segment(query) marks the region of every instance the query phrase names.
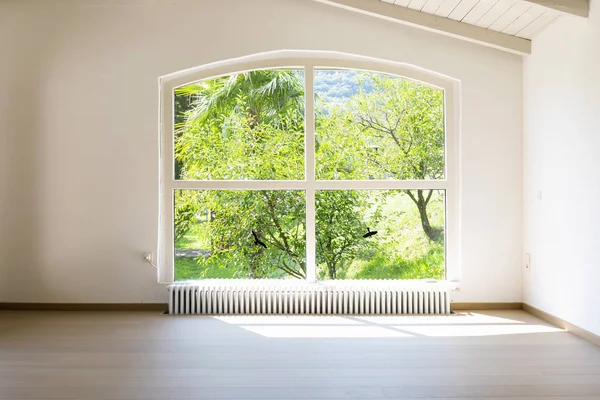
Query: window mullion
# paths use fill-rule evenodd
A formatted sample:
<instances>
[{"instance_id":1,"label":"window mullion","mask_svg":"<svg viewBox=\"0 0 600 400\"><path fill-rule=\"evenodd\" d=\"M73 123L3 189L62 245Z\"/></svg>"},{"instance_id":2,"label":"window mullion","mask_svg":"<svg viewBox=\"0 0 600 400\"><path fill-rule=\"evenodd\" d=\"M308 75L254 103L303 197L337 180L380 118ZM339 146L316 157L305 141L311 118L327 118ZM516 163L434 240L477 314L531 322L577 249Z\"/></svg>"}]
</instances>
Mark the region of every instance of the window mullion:
<instances>
[{"instance_id":1,"label":"window mullion","mask_svg":"<svg viewBox=\"0 0 600 400\"><path fill-rule=\"evenodd\" d=\"M314 96L314 65L306 65L305 68L305 167L306 189L306 278L308 282L316 282L316 226L315 203L315 129Z\"/></svg>"},{"instance_id":2,"label":"window mullion","mask_svg":"<svg viewBox=\"0 0 600 400\"><path fill-rule=\"evenodd\" d=\"M428 189L444 190L449 186L447 180L431 180L413 181L391 180L340 180L336 181L324 180L318 180L313 183L316 190L413 190L417 189L430 190Z\"/></svg>"},{"instance_id":3,"label":"window mullion","mask_svg":"<svg viewBox=\"0 0 600 400\"><path fill-rule=\"evenodd\" d=\"M230 180L232 181L217 180L195 181L183 181L179 180L172 183L173 189L210 190L304 190L306 186L306 182L293 180L287 181L276 181L272 180L256 181Z\"/></svg>"}]
</instances>

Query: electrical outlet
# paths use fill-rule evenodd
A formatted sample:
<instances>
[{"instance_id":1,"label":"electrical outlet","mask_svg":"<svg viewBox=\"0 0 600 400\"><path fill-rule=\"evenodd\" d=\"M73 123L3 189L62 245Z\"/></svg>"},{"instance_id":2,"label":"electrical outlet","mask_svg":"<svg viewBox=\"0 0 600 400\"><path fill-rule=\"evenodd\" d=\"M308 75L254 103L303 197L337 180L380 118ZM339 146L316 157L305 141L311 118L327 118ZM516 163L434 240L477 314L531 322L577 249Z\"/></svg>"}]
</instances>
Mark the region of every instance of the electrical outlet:
<instances>
[{"instance_id":1,"label":"electrical outlet","mask_svg":"<svg viewBox=\"0 0 600 400\"><path fill-rule=\"evenodd\" d=\"M525 268L529 271L531 268L531 257L530 253L525 253Z\"/></svg>"}]
</instances>

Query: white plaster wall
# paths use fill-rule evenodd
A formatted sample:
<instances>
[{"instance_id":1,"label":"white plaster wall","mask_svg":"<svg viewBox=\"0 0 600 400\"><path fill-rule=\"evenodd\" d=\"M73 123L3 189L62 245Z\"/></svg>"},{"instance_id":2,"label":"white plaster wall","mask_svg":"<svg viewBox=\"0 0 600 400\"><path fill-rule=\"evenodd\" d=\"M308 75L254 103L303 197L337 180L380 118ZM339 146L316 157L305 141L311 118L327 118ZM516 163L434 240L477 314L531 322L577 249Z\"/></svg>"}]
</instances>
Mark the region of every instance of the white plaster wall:
<instances>
[{"instance_id":1,"label":"white plaster wall","mask_svg":"<svg viewBox=\"0 0 600 400\"><path fill-rule=\"evenodd\" d=\"M533 54L525 62L524 77L524 251L531 253L531 270L524 272L524 302L590 331L600 335L600 289L600 255L599 248L600 202L600 1L592 0L590 20L564 17L533 40Z\"/></svg>"},{"instance_id":2,"label":"white plaster wall","mask_svg":"<svg viewBox=\"0 0 600 400\"><path fill-rule=\"evenodd\" d=\"M4 301L8 293L6 289L8 282L5 278L8 272L8 253L9 249L7 239L10 234L9 222L12 226L13 221L8 218L10 207L8 200L9 145L8 136L8 111L9 61L8 54L12 54L12 44L10 40L11 29L9 11L5 4L0 3L0 301Z\"/></svg>"},{"instance_id":3,"label":"white plaster wall","mask_svg":"<svg viewBox=\"0 0 600 400\"><path fill-rule=\"evenodd\" d=\"M9 100L3 135L7 182L2 207L0 300L16 302L166 302L165 287L156 283L156 271L141 260L141 253L155 249L157 234L158 76L223 59L279 49L333 50L410 63L462 80L462 285L455 301L521 301L521 100L522 58L510 54L304 0L111 0L61 0L47 1L27 0L2 4L3 10L9 12L9 46L2 50L8 58L6 94Z\"/></svg>"}]
</instances>

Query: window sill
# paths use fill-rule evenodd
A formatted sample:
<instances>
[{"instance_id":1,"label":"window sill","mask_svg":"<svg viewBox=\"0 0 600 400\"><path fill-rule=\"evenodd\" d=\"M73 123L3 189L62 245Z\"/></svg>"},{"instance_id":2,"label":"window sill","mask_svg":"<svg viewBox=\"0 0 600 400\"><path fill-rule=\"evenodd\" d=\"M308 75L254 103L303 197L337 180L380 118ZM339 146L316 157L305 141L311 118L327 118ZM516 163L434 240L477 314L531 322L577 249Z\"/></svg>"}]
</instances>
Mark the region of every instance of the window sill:
<instances>
[{"instance_id":1,"label":"window sill","mask_svg":"<svg viewBox=\"0 0 600 400\"><path fill-rule=\"evenodd\" d=\"M242 286L261 287L285 287L310 286L315 288L342 287L350 287L379 288L385 287L394 288L404 287L405 288L444 288L454 290L459 288L460 282L456 281L442 280L438 281L432 280L381 280L374 279L370 280L322 280L315 282L308 282L303 280L281 279L200 279L194 280L177 281L170 284L175 285L189 285L208 286L213 285L238 287Z\"/></svg>"}]
</instances>

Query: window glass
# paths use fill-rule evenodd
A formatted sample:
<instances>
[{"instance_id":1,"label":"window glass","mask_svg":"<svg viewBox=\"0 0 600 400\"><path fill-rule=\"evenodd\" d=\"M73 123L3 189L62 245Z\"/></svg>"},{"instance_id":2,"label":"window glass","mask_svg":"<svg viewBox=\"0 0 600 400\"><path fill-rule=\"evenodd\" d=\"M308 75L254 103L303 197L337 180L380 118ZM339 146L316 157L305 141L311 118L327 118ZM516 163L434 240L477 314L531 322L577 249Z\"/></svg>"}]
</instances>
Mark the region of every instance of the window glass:
<instances>
[{"instance_id":1,"label":"window glass","mask_svg":"<svg viewBox=\"0 0 600 400\"><path fill-rule=\"evenodd\" d=\"M276 278L281 279L306 278L305 191L267 190L243 191L219 190L176 190L174 194L175 242L175 280L207 278Z\"/></svg>"},{"instance_id":2,"label":"window glass","mask_svg":"<svg viewBox=\"0 0 600 400\"><path fill-rule=\"evenodd\" d=\"M322 180L371 180L375 179L412 180L435 180L444 178L444 94L442 90L391 75L343 69L319 69L315 71L316 155L316 178Z\"/></svg>"},{"instance_id":3,"label":"window glass","mask_svg":"<svg viewBox=\"0 0 600 400\"><path fill-rule=\"evenodd\" d=\"M274 69L245 72L199 82L175 89L174 94L175 131L174 135L175 163L175 180L304 180L304 72L299 70Z\"/></svg>"},{"instance_id":4,"label":"window glass","mask_svg":"<svg viewBox=\"0 0 600 400\"><path fill-rule=\"evenodd\" d=\"M324 190L316 192L316 247L317 275L319 279L444 279L445 271L445 191L436 190Z\"/></svg>"}]
</instances>

